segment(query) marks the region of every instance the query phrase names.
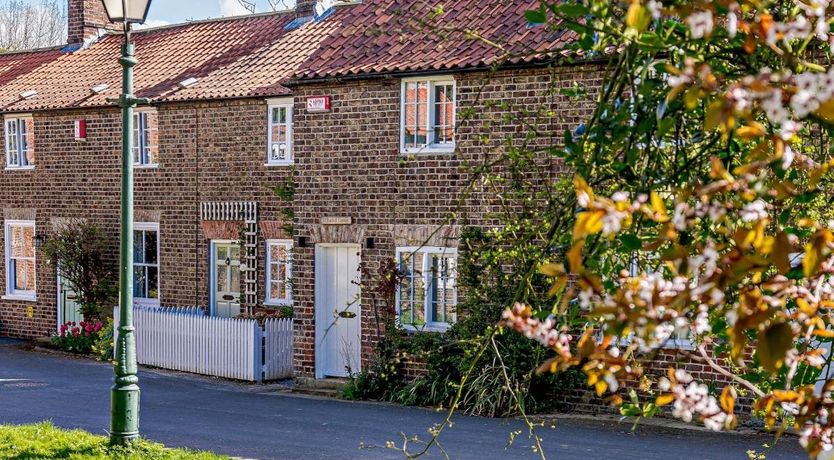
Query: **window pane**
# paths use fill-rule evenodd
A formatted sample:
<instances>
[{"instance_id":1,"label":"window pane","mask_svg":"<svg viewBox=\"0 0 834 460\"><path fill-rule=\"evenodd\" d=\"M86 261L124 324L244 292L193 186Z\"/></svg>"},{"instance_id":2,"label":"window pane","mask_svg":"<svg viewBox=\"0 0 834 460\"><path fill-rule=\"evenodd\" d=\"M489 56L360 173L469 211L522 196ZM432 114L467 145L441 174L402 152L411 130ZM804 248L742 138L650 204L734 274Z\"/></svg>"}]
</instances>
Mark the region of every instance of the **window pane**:
<instances>
[{"instance_id":1,"label":"window pane","mask_svg":"<svg viewBox=\"0 0 834 460\"><path fill-rule=\"evenodd\" d=\"M145 262L144 259L145 252L144 247L144 237L145 231L136 230L134 231L133 250L133 260L134 264L140 264Z\"/></svg>"},{"instance_id":2,"label":"window pane","mask_svg":"<svg viewBox=\"0 0 834 460\"><path fill-rule=\"evenodd\" d=\"M217 273L217 279L216 288L218 292L226 292L228 284L228 275L229 267L224 264L226 263L222 260L218 260Z\"/></svg>"},{"instance_id":3,"label":"window pane","mask_svg":"<svg viewBox=\"0 0 834 460\"><path fill-rule=\"evenodd\" d=\"M145 234L144 255L144 259L145 263L150 264L158 264L157 258L158 248L158 236L157 232L153 231L146 231Z\"/></svg>"},{"instance_id":4,"label":"window pane","mask_svg":"<svg viewBox=\"0 0 834 460\"><path fill-rule=\"evenodd\" d=\"M158 117L156 113L148 112L144 114L146 119L145 124L145 139L147 164L156 164L158 160Z\"/></svg>"},{"instance_id":5,"label":"window pane","mask_svg":"<svg viewBox=\"0 0 834 460\"><path fill-rule=\"evenodd\" d=\"M456 260L452 257L436 255L432 257L429 292L431 304L431 317L433 322L448 323L454 323L456 318L455 308L457 300L456 295Z\"/></svg>"},{"instance_id":6,"label":"window pane","mask_svg":"<svg viewBox=\"0 0 834 460\"><path fill-rule=\"evenodd\" d=\"M405 148L418 148L426 145L428 104L428 95L429 87L428 82L410 82L405 84L404 107L403 134L404 138L403 140Z\"/></svg>"},{"instance_id":7,"label":"window pane","mask_svg":"<svg viewBox=\"0 0 834 460\"><path fill-rule=\"evenodd\" d=\"M270 282L270 299L278 299L280 298L279 291L279 283L275 282Z\"/></svg>"},{"instance_id":8,"label":"window pane","mask_svg":"<svg viewBox=\"0 0 834 460\"><path fill-rule=\"evenodd\" d=\"M146 267L140 266L134 266L133 289L133 294L135 298L145 298L145 291L147 279Z\"/></svg>"},{"instance_id":9,"label":"window pane","mask_svg":"<svg viewBox=\"0 0 834 460\"><path fill-rule=\"evenodd\" d=\"M238 245L234 245L230 247L230 252L229 256L233 262L235 261L239 261L240 259L240 248Z\"/></svg>"},{"instance_id":10,"label":"window pane","mask_svg":"<svg viewBox=\"0 0 834 460\"><path fill-rule=\"evenodd\" d=\"M21 154L22 165L30 166L35 164L35 149L34 126L34 120L30 118L20 122L20 125L23 131L21 134L21 148L23 151Z\"/></svg>"},{"instance_id":11,"label":"window pane","mask_svg":"<svg viewBox=\"0 0 834 460\"><path fill-rule=\"evenodd\" d=\"M434 87L433 100L433 143L438 144L453 143L454 119L454 89L453 85L438 85Z\"/></svg>"},{"instance_id":12,"label":"window pane","mask_svg":"<svg viewBox=\"0 0 834 460\"><path fill-rule=\"evenodd\" d=\"M14 290L19 291L35 291L35 265L34 260L18 259L13 261L14 267Z\"/></svg>"},{"instance_id":13,"label":"window pane","mask_svg":"<svg viewBox=\"0 0 834 460\"><path fill-rule=\"evenodd\" d=\"M141 113L134 113L134 117L133 138L132 150L135 164L142 164L142 159L140 154L141 150L141 138L140 134L141 128Z\"/></svg>"},{"instance_id":14,"label":"window pane","mask_svg":"<svg viewBox=\"0 0 834 460\"><path fill-rule=\"evenodd\" d=\"M230 288L230 292L239 292L241 287L240 274L240 270L238 266L231 267Z\"/></svg>"},{"instance_id":15,"label":"window pane","mask_svg":"<svg viewBox=\"0 0 834 460\"><path fill-rule=\"evenodd\" d=\"M147 267L147 277L148 283L147 298L156 299L160 298L159 297L158 291L159 283L158 267Z\"/></svg>"},{"instance_id":16,"label":"window pane","mask_svg":"<svg viewBox=\"0 0 834 460\"><path fill-rule=\"evenodd\" d=\"M17 120L8 120L6 123L6 137L7 165L12 166L19 166L17 132Z\"/></svg>"}]
</instances>

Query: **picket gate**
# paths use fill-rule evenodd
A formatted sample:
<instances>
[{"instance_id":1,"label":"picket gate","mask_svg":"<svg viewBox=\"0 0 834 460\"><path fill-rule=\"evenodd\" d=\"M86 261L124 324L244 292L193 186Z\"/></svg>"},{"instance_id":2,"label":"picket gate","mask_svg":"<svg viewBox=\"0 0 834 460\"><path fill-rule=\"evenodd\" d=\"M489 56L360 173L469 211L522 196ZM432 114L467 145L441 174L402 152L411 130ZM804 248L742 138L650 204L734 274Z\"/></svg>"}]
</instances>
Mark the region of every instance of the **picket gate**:
<instances>
[{"instance_id":1,"label":"picket gate","mask_svg":"<svg viewBox=\"0 0 834 460\"><path fill-rule=\"evenodd\" d=\"M293 372L292 357L293 326L291 318L275 318L266 320L263 329L255 319L231 319L205 316L203 310L198 308L153 308L137 307L133 309L138 364L198 374L250 381L276 380L291 377ZM114 311L114 319L118 324L119 312L117 307ZM113 340L118 339L116 329Z\"/></svg>"}]
</instances>

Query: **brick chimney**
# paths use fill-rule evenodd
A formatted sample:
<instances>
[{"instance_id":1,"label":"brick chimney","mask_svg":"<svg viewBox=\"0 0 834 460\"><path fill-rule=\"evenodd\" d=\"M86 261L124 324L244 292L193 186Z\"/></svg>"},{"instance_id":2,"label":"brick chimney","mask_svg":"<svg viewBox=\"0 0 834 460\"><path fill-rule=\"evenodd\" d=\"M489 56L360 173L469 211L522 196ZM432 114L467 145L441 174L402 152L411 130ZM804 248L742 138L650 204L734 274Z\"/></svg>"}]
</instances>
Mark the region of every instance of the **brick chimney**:
<instances>
[{"instance_id":1,"label":"brick chimney","mask_svg":"<svg viewBox=\"0 0 834 460\"><path fill-rule=\"evenodd\" d=\"M296 17L310 17L315 15L315 7L317 3L317 0L297 0L295 9Z\"/></svg>"},{"instance_id":2,"label":"brick chimney","mask_svg":"<svg viewBox=\"0 0 834 460\"><path fill-rule=\"evenodd\" d=\"M80 44L91 38L97 37L102 29L113 30L121 30L122 26L117 24L110 23L107 17L106 12L102 0L68 0L68 44Z\"/></svg>"}]
</instances>

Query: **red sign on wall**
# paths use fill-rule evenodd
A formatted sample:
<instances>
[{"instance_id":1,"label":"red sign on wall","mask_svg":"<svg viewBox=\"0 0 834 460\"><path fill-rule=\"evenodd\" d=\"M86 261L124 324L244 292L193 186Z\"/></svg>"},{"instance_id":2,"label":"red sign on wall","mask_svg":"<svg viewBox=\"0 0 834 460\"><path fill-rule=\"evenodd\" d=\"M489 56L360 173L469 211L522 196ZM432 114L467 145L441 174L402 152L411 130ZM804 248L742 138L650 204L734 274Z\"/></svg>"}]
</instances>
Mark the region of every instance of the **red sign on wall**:
<instances>
[{"instance_id":1,"label":"red sign on wall","mask_svg":"<svg viewBox=\"0 0 834 460\"><path fill-rule=\"evenodd\" d=\"M314 97L307 97L307 112L329 112L331 109L331 100L330 96L318 96Z\"/></svg>"},{"instance_id":2,"label":"red sign on wall","mask_svg":"<svg viewBox=\"0 0 834 460\"><path fill-rule=\"evenodd\" d=\"M86 141L87 137L87 129L86 120L75 120L75 129L74 131L75 135L75 140L80 141Z\"/></svg>"}]
</instances>

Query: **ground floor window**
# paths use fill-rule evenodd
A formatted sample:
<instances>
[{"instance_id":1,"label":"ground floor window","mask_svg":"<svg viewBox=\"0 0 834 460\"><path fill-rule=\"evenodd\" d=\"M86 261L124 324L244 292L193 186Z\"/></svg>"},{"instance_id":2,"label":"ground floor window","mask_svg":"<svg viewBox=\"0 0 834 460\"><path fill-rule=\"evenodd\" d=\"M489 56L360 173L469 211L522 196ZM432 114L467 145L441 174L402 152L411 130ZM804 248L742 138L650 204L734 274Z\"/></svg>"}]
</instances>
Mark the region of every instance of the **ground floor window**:
<instances>
[{"instance_id":1,"label":"ground floor window","mask_svg":"<svg viewBox=\"0 0 834 460\"><path fill-rule=\"evenodd\" d=\"M292 240L268 240L266 244L266 296L265 303L268 305L290 305L292 301L291 286L291 262Z\"/></svg>"},{"instance_id":2,"label":"ground floor window","mask_svg":"<svg viewBox=\"0 0 834 460\"><path fill-rule=\"evenodd\" d=\"M6 295L34 300L36 296L36 262L34 238L35 234L35 223L31 221L7 221L5 225L5 257L6 279Z\"/></svg>"},{"instance_id":3,"label":"ground floor window","mask_svg":"<svg viewBox=\"0 0 834 460\"><path fill-rule=\"evenodd\" d=\"M133 292L135 305L159 306L159 223L134 223L134 261Z\"/></svg>"},{"instance_id":4,"label":"ground floor window","mask_svg":"<svg viewBox=\"0 0 834 460\"><path fill-rule=\"evenodd\" d=\"M398 320L406 329L443 331L456 321L457 289L457 250L453 248L433 247L409 248L397 248L396 256L399 268L404 276L397 293L396 304Z\"/></svg>"}]
</instances>

